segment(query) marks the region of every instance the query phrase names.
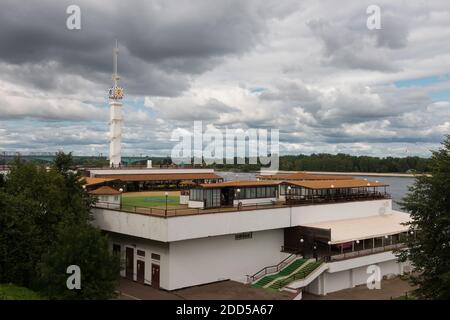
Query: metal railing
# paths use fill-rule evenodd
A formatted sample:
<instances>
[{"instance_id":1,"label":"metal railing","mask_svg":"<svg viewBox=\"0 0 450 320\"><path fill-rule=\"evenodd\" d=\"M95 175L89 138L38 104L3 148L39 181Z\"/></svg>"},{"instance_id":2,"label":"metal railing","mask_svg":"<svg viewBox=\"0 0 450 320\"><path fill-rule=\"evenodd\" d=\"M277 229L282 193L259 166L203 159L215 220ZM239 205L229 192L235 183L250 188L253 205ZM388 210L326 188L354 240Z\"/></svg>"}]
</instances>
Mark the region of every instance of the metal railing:
<instances>
[{"instance_id":1,"label":"metal railing","mask_svg":"<svg viewBox=\"0 0 450 320\"><path fill-rule=\"evenodd\" d=\"M247 283L251 283L257 280L270 273L273 273L278 272L281 270L297 258L298 254L291 254L276 265L268 266L265 267L260 270L254 274L252 275L247 275Z\"/></svg>"},{"instance_id":2,"label":"metal railing","mask_svg":"<svg viewBox=\"0 0 450 320\"><path fill-rule=\"evenodd\" d=\"M365 256L378 253L390 251L397 249L401 249L406 247L406 243L396 243L398 244L393 244L377 247L366 249L354 251L343 253L338 254L334 254L327 256L324 257L327 262L340 261L353 258Z\"/></svg>"},{"instance_id":3,"label":"metal railing","mask_svg":"<svg viewBox=\"0 0 450 320\"><path fill-rule=\"evenodd\" d=\"M319 201L317 199L313 201L285 201L271 202L256 204L248 204L240 206L222 206L210 208L190 208L186 207L165 209L164 206L160 207L143 207L105 202L98 202L92 206L98 208L104 208L119 211L163 217L169 217L191 215L232 212L279 208L289 208L307 205L322 204L342 202L360 201L382 199L391 199L390 195L387 194L382 197L369 197L354 199L356 198L338 201L335 199L326 199L324 198Z\"/></svg>"}]
</instances>

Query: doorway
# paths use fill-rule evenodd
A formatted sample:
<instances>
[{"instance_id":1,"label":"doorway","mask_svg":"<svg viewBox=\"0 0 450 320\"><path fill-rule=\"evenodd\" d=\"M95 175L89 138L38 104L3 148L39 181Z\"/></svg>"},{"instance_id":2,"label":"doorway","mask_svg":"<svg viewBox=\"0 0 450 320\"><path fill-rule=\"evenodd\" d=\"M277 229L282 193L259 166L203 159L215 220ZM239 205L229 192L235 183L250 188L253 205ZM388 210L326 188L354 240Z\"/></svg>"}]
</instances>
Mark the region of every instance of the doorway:
<instances>
[{"instance_id":1,"label":"doorway","mask_svg":"<svg viewBox=\"0 0 450 320\"><path fill-rule=\"evenodd\" d=\"M139 260L137 260L137 282L144 284L145 282L145 261Z\"/></svg>"},{"instance_id":2,"label":"doorway","mask_svg":"<svg viewBox=\"0 0 450 320\"><path fill-rule=\"evenodd\" d=\"M133 279L134 271L134 249L132 248L127 247L126 250L126 278L131 280L135 280Z\"/></svg>"},{"instance_id":3,"label":"doorway","mask_svg":"<svg viewBox=\"0 0 450 320\"><path fill-rule=\"evenodd\" d=\"M160 287L160 266L155 264L152 264L151 267L152 267L151 286L156 289L159 289Z\"/></svg>"}]
</instances>

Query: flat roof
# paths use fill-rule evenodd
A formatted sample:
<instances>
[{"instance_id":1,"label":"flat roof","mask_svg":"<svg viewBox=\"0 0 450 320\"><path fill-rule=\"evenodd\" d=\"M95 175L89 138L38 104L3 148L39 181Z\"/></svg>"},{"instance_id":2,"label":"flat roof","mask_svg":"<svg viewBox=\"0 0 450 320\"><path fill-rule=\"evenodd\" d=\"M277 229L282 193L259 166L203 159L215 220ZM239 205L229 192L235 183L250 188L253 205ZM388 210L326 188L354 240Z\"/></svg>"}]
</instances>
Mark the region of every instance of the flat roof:
<instances>
[{"instance_id":1,"label":"flat roof","mask_svg":"<svg viewBox=\"0 0 450 320\"><path fill-rule=\"evenodd\" d=\"M370 238L381 237L408 231L409 227L401 224L403 223L411 221L410 214L394 210L393 210L391 214L379 215L361 218L328 221L303 225L306 227L310 227L324 229L331 229L331 244L343 243Z\"/></svg>"},{"instance_id":2,"label":"flat roof","mask_svg":"<svg viewBox=\"0 0 450 320\"><path fill-rule=\"evenodd\" d=\"M233 187L247 187L268 186L276 186L280 183L279 182L269 181L264 181L244 180L238 180L234 181L229 181L217 183L201 184L200 183L200 187L205 188L214 188Z\"/></svg>"},{"instance_id":3,"label":"flat roof","mask_svg":"<svg viewBox=\"0 0 450 320\"><path fill-rule=\"evenodd\" d=\"M170 181L185 180L208 179L222 179L222 177L214 173L172 173L162 174L158 173L152 174L147 173L145 174L97 174L96 177L106 178L110 178L117 179L123 181Z\"/></svg>"},{"instance_id":4,"label":"flat roof","mask_svg":"<svg viewBox=\"0 0 450 320\"><path fill-rule=\"evenodd\" d=\"M293 173L285 173L270 175L260 175L256 177L260 179L273 180L349 180L354 178L350 176L340 175L330 175L312 174L304 172L297 172Z\"/></svg>"},{"instance_id":5,"label":"flat roof","mask_svg":"<svg viewBox=\"0 0 450 320\"><path fill-rule=\"evenodd\" d=\"M370 181L363 179L353 179L349 180L329 180L295 181L286 181L282 183L305 188L310 189L325 189L346 188L369 187L378 187L387 186L389 185L378 181Z\"/></svg>"},{"instance_id":6,"label":"flat roof","mask_svg":"<svg viewBox=\"0 0 450 320\"><path fill-rule=\"evenodd\" d=\"M109 186L103 186L101 187L89 192L89 194L96 195L120 195L121 193L120 191L113 188Z\"/></svg>"}]
</instances>

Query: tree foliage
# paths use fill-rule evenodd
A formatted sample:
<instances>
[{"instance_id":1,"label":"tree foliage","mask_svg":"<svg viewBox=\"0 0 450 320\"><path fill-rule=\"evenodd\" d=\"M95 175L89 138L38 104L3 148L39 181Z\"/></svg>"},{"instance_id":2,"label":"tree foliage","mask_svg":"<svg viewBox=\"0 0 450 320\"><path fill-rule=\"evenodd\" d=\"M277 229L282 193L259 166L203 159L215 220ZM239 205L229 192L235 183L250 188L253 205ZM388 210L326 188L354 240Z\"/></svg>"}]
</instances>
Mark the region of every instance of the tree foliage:
<instances>
[{"instance_id":1,"label":"tree foliage","mask_svg":"<svg viewBox=\"0 0 450 320\"><path fill-rule=\"evenodd\" d=\"M104 298L111 295L118 276L118 263L112 256L100 231L91 225L90 205L93 201L82 187L79 174L69 169L72 167L71 156L60 153L56 158L54 165L49 168L16 159L8 175L0 186L0 282L13 283L40 291L47 291L50 287L52 294L47 296L54 298ZM82 277L85 281L80 291L74 293L65 288L65 279L60 287L54 283L68 277L64 270L71 264L79 265L82 269ZM105 268L112 271L105 273ZM68 240L77 242L70 244Z\"/></svg>"},{"instance_id":2,"label":"tree foliage","mask_svg":"<svg viewBox=\"0 0 450 320\"><path fill-rule=\"evenodd\" d=\"M410 281L419 287L414 294L420 298L433 299L450 299L450 136L446 136L441 149L433 152L430 163L431 175L417 177L414 185L410 187L408 192L401 204L403 209L409 212L412 218L410 229L417 230L415 237L408 237L407 244L409 249L398 254L401 261L411 261L416 271L410 277Z\"/></svg>"}]
</instances>

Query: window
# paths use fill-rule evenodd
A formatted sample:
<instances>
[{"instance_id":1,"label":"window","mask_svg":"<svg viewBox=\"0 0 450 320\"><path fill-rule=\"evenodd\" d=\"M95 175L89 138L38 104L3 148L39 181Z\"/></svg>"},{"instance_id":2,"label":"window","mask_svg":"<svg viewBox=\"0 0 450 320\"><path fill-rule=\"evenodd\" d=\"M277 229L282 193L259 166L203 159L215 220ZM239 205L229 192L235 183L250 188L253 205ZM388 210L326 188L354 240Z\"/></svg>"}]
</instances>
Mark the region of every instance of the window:
<instances>
[{"instance_id":1,"label":"window","mask_svg":"<svg viewBox=\"0 0 450 320\"><path fill-rule=\"evenodd\" d=\"M121 247L119 244L113 244L113 254L120 255Z\"/></svg>"},{"instance_id":2,"label":"window","mask_svg":"<svg viewBox=\"0 0 450 320\"><path fill-rule=\"evenodd\" d=\"M240 240L251 239L252 237L252 232L243 232L245 233L241 233L235 234L235 240Z\"/></svg>"},{"instance_id":3,"label":"window","mask_svg":"<svg viewBox=\"0 0 450 320\"><path fill-rule=\"evenodd\" d=\"M114 200L117 201L119 200L119 196L114 196Z\"/></svg>"},{"instance_id":4,"label":"window","mask_svg":"<svg viewBox=\"0 0 450 320\"><path fill-rule=\"evenodd\" d=\"M145 257L145 251L141 250L137 250L137 255L140 256Z\"/></svg>"},{"instance_id":5,"label":"window","mask_svg":"<svg viewBox=\"0 0 450 320\"><path fill-rule=\"evenodd\" d=\"M158 260L159 262L160 258L160 255L158 254L152 253L151 255L151 259L154 260Z\"/></svg>"}]
</instances>

